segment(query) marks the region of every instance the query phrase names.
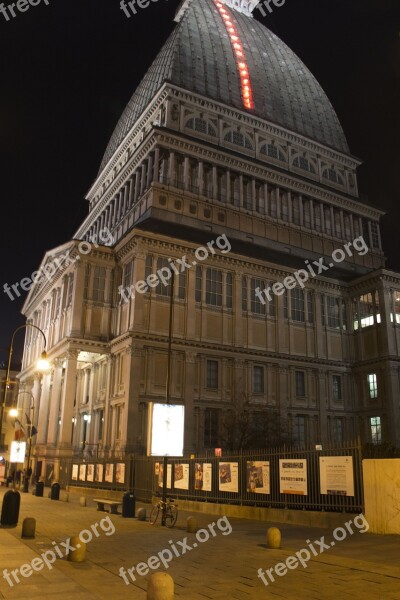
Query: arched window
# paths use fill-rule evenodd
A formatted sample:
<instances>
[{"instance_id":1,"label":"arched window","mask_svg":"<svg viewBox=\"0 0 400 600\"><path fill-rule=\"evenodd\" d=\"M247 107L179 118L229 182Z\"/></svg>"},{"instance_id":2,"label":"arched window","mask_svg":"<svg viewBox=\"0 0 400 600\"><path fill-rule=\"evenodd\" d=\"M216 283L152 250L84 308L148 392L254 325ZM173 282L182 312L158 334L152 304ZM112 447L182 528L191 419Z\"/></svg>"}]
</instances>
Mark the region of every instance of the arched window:
<instances>
[{"instance_id":1,"label":"arched window","mask_svg":"<svg viewBox=\"0 0 400 600\"><path fill-rule=\"evenodd\" d=\"M242 134L241 132L230 130L224 137L224 141L230 142L230 143L235 145L245 147L246 149L253 150L253 145L248 135Z\"/></svg>"},{"instance_id":2,"label":"arched window","mask_svg":"<svg viewBox=\"0 0 400 600\"><path fill-rule=\"evenodd\" d=\"M344 177L337 171L332 167L330 168L325 168L322 174L323 178L340 185L344 186L345 185L344 181Z\"/></svg>"},{"instance_id":3,"label":"arched window","mask_svg":"<svg viewBox=\"0 0 400 600\"><path fill-rule=\"evenodd\" d=\"M309 159L304 156L298 156L294 159L293 163L293 166L303 170L311 173L316 174L316 169L313 164Z\"/></svg>"},{"instance_id":4,"label":"arched window","mask_svg":"<svg viewBox=\"0 0 400 600\"><path fill-rule=\"evenodd\" d=\"M274 144L270 143L265 143L261 145L260 150L260 154L263 154L267 156L283 162L287 162L284 155L280 148Z\"/></svg>"},{"instance_id":5,"label":"arched window","mask_svg":"<svg viewBox=\"0 0 400 600\"><path fill-rule=\"evenodd\" d=\"M199 117L191 117L186 123L185 127L201 133L215 137L216 135L216 131L214 127L210 123L204 119Z\"/></svg>"}]
</instances>

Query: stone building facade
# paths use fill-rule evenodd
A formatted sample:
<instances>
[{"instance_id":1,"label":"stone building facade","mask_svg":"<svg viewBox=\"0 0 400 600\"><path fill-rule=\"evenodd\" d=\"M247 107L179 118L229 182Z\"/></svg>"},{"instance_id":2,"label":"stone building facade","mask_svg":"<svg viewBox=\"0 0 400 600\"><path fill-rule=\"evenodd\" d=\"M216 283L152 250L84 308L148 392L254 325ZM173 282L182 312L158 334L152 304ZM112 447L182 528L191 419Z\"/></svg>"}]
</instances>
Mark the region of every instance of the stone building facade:
<instances>
[{"instance_id":1,"label":"stone building facade","mask_svg":"<svg viewBox=\"0 0 400 600\"><path fill-rule=\"evenodd\" d=\"M174 279L171 402L185 405L185 450L198 452L221 445L223 416L242 397L256 417L269 411L284 421L286 441L336 444L360 436L364 441L400 443L399 345L400 341L400 274L386 270L379 225L382 210L359 200L356 170L361 162L351 154L338 119L325 93L305 66L286 45L251 16L251 3L237 0L185 0L177 11L175 29L132 97L110 141L98 175L87 196L90 211L71 241L47 253L40 268L50 272L57 257L69 255L50 277L43 277L30 292L22 310L27 320L44 330L53 369L41 379L35 379L34 362L42 349L40 334L27 330L20 384L40 400L36 457L44 463L75 454L113 456L147 452L149 403L165 401L168 332L171 287L147 278L184 257L188 267ZM260 291L301 269L309 272L308 282L267 298ZM214 244L222 235L230 244L221 249ZM317 267L323 257L327 270Z\"/></svg>"}]
</instances>

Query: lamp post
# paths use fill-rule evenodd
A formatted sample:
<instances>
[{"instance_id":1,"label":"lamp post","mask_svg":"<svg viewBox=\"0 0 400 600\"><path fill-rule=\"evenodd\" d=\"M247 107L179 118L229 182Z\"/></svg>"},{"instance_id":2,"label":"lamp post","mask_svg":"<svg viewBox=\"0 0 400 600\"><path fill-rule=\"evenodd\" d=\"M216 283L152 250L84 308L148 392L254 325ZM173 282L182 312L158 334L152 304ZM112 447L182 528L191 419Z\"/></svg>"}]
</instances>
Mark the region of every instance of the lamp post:
<instances>
[{"instance_id":1,"label":"lamp post","mask_svg":"<svg viewBox=\"0 0 400 600\"><path fill-rule=\"evenodd\" d=\"M169 405L170 403L171 368L172 344L173 311L174 289L175 272L171 270L172 275L171 280L169 315L169 330L168 343L167 366L166 391L166 404ZM168 459L167 455L164 455L163 460L163 480L162 503L162 517L161 522L162 526L166 526L166 509L167 487L167 479Z\"/></svg>"},{"instance_id":2,"label":"lamp post","mask_svg":"<svg viewBox=\"0 0 400 600\"><path fill-rule=\"evenodd\" d=\"M10 382L10 376L11 364L13 349L14 338L17 332L24 328L31 327L39 331L43 337L44 341L44 349L41 354L41 358L39 360L37 364L38 370L43 371L47 370L49 368L49 364L47 358L46 347L47 343L45 333L38 327L30 323L25 324L20 326L15 329L12 335L9 352L5 379L4 386L3 401L0 410L0 436L2 432L3 419L4 413L6 407L7 391L7 387Z\"/></svg>"},{"instance_id":3,"label":"lamp post","mask_svg":"<svg viewBox=\"0 0 400 600\"><path fill-rule=\"evenodd\" d=\"M29 484L30 476L29 472L30 468L30 464L32 445L33 432L34 426L35 412L35 404L34 406L35 398L31 392L24 391L20 394L28 394L30 397L30 402L29 411L30 415L29 417L30 423L28 424L29 430L28 442L29 442L26 468L22 491L25 493L29 492ZM8 413L12 416L17 416L19 410L13 409ZM15 410L15 414L12 414L14 410Z\"/></svg>"}]
</instances>

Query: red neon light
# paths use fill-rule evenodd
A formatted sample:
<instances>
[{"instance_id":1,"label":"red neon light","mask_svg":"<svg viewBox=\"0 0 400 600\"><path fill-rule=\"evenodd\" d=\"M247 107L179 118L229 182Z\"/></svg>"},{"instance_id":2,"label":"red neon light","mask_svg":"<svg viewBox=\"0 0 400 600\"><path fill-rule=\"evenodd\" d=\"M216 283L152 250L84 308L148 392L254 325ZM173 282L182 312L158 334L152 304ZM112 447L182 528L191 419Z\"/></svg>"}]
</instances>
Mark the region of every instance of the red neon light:
<instances>
[{"instance_id":1,"label":"red neon light","mask_svg":"<svg viewBox=\"0 0 400 600\"><path fill-rule=\"evenodd\" d=\"M253 109L254 107L252 88L250 79L244 50L238 33L231 19L229 12L223 4L217 0L213 0L223 20L229 36L236 58L237 65L241 82L241 92L244 106L248 109Z\"/></svg>"}]
</instances>

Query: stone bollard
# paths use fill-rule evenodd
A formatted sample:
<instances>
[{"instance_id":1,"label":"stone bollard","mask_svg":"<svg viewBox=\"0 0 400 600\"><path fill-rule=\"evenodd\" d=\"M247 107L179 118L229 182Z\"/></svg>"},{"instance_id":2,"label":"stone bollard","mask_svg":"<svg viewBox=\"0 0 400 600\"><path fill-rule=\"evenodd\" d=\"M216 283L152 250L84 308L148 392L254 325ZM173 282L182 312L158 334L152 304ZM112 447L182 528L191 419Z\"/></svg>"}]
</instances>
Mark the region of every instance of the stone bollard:
<instances>
[{"instance_id":1,"label":"stone bollard","mask_svg":"<svg viewBox=\"0 0 400 600\"><path fill-rule=\"evenodd\" d=\"M156 572L151 575L148 585L147 592L147 600L174 600L174 582L171 576L164 572Z\"/></svg>"},{"instance_id":2,"label":"stone bollard","mask_svg":"<svg viewBox=\"0 0 400 600\"><path fill-rule=\"evenodd\" d=\"M35 538L36 523L36 519L32 518L25 518L23 521L21 538L22 537L23 538L31 539Z\"/></svg>"},{"instance_id":3,"label":"stone bollard","mask_svg":"<svg viewBox=\"0 0 400 600\"><path fill-rule=\"evenodd\" d=\"M197 533L198 527L197 519L195 517L191 516L190 515L187 519L187 532L192 533Z\"/></svg>"},{"instance_id":4,"label":"stone bollard","mask_svg":"<svg viewBox=\"0 0 400 600\"><path fill-rule=\"evenodd\" d=\"M68 502L69 500L69 493L65 492L61 492L60 495L60 500L64 502Z\"/></svg>"},{"instance_id":5,"label":"stone bollard","mask_svg":"<svg viewBox=\"0 0 400 600\"><path fill-rule=\"evenodd\" d=\"M279 549L281 546L281 533L279 529L275 527L272 527L267 530L267 544L268 548L273 549Z\"/></svg>"},{"instance_id":6,"label":"stone bollard","mask_svg":"<svg viewBox=\"0 0 400 600\"><path fill-rule=\"evenodd\" d=\"M85 507L87 506L86 497L80 497L80 505L81 507Z\"/></svg>"},{"instance_id":7,"label":"stone bollard","mask_svg":"<svg viewBox=\"0 0 400 600\"><path fill-rule=\"evenodd\" d=\"M147 516L146 513L146 509L144 508L140 508L137 513L137 517L139 521L146 521Z\"/></svg>"},{"instance_id":8,"label":"stone bollard","mask_svg":"<svg viewBox=\"0 0 400 600\"><path fill-rule=\"evenodd\" d=\"M84 562L86 557L86 543L82 542L78 536L73 536L70 540L70 546L75 549L68 553L68 561L75 562Z\"/></svg>"}]
</instances>

